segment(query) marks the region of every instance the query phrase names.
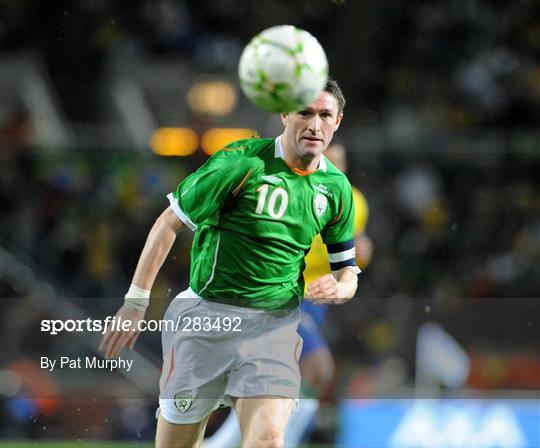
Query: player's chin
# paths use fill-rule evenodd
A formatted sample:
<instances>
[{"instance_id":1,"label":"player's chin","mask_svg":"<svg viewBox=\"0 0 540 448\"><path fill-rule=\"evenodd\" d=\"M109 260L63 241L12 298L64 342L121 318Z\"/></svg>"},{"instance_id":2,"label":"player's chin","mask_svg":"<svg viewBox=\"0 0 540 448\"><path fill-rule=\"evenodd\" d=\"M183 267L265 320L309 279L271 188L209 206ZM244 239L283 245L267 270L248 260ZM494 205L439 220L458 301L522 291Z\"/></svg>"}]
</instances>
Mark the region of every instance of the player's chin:
<instances>
[{"instance_id":1,"label":"player's chin","mask_svg":"<svg viewBox=\"0 0 540 448\"><path fill-rule=\"evenodd\" d=\"M302 152L305 156L311 155L312 156L317 156L321 154L325 148L323 140L311 140L303 139L301 144Z\"/></svg>"}]
</instances>

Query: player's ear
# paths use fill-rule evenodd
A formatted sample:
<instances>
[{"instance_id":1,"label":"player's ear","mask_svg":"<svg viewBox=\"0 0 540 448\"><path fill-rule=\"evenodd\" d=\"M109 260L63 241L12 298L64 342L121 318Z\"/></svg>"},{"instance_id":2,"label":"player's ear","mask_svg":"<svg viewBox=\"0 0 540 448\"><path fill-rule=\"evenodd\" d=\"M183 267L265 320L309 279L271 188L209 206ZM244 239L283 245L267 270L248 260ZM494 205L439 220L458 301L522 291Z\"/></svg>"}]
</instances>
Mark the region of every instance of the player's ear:
<instances>
[{"instance_id":1,"label":"player's ear","mask_svg":"<svg viewBox=\"0 0 540 448\"><path fill-rule=\"evenodd\" d=\"M340 113L336 119L336 122L334 132L339 128L341 121L343 117L343 113L341 113L341 115Z\"/></svg>"},{"instance_id":2,"label":"player's ear","mask_svg":"<svg viewBox=\"0 0 540 448\"><path fill-rule=\"evenodd\" d=\"M288 113L283 113L283 112L280 114L281 120L284 126L287 126L288 118Z\"/></svg>"}]
</instances>

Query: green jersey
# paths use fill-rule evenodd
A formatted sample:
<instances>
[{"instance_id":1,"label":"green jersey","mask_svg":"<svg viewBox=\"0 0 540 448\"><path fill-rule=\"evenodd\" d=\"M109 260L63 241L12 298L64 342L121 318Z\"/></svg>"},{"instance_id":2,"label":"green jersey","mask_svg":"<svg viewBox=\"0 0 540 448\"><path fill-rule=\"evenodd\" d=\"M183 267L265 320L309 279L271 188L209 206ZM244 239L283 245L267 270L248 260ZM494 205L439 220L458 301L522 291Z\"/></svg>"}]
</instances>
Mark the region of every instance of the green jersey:
<instances>
[{"instance_id":1,"label":"green jersey","mask_svg":"<svg viewBox=\"0 0 540 448\"><path fill-rule=\"evenodd\" d=\"M356 270L353 238L354 212L351 186L345 176L323 156L317 170L308 174L290 168L285 164L280 137L276 139L248 139L235 142L215 154L200 168L182 181L175 192L168 195L171 207L180 219L195 232L191 256L190 287L203 298L237 306L267 309L293 308L299 305L304 291L303 271L305 266L304 259L315 236L320 233L329 250L329 260L333 271L349 265Z\"/></svg>"}]
</instances>

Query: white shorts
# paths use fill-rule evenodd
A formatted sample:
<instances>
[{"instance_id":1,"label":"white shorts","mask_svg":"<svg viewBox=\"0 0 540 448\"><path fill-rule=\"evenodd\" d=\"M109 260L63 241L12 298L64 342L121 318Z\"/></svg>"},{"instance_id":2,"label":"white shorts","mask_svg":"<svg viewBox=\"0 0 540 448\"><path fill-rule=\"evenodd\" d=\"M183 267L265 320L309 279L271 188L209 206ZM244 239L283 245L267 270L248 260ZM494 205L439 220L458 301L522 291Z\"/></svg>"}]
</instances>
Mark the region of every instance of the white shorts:
<instances>
[{"instance_id":1,"label":"white shorts","mask_svg":"<svg viewBox=\"0 0 540 448\"><path fill-rule=\"evenodd\" d=\"M233 306L204 300L189 289L180 294L172 301L165 314L165 320L176 324L175 330L162 331L162 341L164 362L160 382L159 411L169 423L187 424L200 422L221 405L232 403L231 398L263 396L272 396L298 399L300 387L300 375L298 361L302 347L302 340L297 331L300 318L300 310L266 311Z\"/></svg>"}]
</instances>

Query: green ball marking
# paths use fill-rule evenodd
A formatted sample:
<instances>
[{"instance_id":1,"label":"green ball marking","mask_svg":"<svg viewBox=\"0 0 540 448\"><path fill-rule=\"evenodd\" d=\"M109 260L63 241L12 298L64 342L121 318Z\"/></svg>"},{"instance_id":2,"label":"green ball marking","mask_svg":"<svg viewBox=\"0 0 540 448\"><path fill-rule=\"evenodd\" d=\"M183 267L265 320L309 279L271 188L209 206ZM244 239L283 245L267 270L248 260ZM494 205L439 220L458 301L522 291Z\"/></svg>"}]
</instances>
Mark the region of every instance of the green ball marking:
<instances>
[{"instance_id":1,"label":"green ball marking","mask_svg":"<svg viewBox=\"0 0 540 448\"><path fill-rule=\"evenodd\" d=\"M287 55L292 56L295 54L295 50L288 47L287 46L275 41L269 40L271 39L261 38L259 44L265 44L272 47L276 48L286 53Z\"/></svg>"},{"instance_id":2,"label":"green ball marking","mask_svg":"<svg viewBox=\"0 0 540 448\"><path fill-rule=\"evenodd\" d=\"M266 74L263 69L258 69L257 74L259 82L262 84L266 83L268 80Z\"/></svg>"},{"instance_id":3,"label":"green ball marking","mask_svg":"<svg viewBox=\"0 0 540 448\"><path fill-rule=\"evenodd\" d=\"M299 79L301 76L304 70L306 70L310 72L313 72L313 68L307 63L297 63L295 67L294 74L295 78Z\"/></svg>"}]
</instances>

